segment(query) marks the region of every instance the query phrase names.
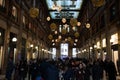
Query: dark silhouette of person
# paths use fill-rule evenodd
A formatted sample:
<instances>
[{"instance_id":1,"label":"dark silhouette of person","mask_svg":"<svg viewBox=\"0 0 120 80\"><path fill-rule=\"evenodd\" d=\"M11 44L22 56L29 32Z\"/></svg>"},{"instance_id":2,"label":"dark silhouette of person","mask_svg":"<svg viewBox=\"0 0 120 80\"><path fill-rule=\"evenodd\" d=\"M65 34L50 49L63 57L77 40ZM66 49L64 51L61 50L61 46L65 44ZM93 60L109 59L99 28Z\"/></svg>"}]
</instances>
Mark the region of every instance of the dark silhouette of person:
<instances>
[{"instance_id":1,"label":"dark silhouette of person","mask_svg":"<svg viewBox=\"0 0 120 80\"><path fill-rule=\"evenodd\" d=\"M6 69L6 75L5 76L7 80L11 80L13 71L15 67L14 63L13 62L12 58L9 58L8 61Z\"/></svg>"},{"instance_id":2,"label":"dark silhouette of person","mask_svg":"<svg viewBox=\"0 0 120 80\"><path fill-rule=\"evenodd\" d=\"M109 56L106 60L105 65L105 70L108 76L108 80L116 80L117 71L116 70L114 62L110 59L110 58Z\"/></svg>"}]
</instances>

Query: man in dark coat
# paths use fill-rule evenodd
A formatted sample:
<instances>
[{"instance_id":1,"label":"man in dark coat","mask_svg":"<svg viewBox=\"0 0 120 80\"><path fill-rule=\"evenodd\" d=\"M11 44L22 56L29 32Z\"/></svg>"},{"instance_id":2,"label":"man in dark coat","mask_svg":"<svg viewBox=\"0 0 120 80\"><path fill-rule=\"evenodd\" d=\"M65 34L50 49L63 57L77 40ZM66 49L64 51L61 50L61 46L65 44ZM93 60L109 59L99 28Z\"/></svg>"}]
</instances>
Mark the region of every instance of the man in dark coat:
<instances>
[{"instance_id":1,"label":"man in dark coat","mask_svg":"<svg viewBox=\"0 0 120 80\"><path fill-rule=\"evenodd\" d=\"M8 61L6 71L6 78L7 80L11 80L13 71L15 66L12 60L12 58L9 58Z\"/></svg>"}]
</instances>

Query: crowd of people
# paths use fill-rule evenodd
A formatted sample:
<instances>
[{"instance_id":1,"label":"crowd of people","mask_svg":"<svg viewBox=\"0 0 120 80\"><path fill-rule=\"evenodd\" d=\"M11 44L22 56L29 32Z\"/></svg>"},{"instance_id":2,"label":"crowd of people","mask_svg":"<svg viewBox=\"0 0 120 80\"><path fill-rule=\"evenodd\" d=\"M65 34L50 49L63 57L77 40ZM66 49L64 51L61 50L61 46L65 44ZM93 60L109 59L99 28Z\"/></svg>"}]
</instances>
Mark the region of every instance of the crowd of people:
<instances>
[{"instance_id":1,"label":"crowd of people","mask_svg":"<svg viewBox=\"0 0 120 80\"><path fill-rule=\"evenodd\" d=\"M14 80L25 80L26 76L28 80L104 80L103 77L104 77L103 75L104 71L106 74L105 74L107 79L105 80L116 80L117 71L116 70L115 65L110 58L106 58L104 61L101 59L91 60L93 59L86 59L74 58L70 58L60 59L60 58L56 60L44 59L31 59L31 60L27 62L26 60L22 60L18 62L18 63L14 65L12 59L10 58L8 62L8 64L6 70L6 79L8 80L12 80L12 76ZM14 73L13 77L12 75L12 73Z\"/></svg>"}]
</instances>

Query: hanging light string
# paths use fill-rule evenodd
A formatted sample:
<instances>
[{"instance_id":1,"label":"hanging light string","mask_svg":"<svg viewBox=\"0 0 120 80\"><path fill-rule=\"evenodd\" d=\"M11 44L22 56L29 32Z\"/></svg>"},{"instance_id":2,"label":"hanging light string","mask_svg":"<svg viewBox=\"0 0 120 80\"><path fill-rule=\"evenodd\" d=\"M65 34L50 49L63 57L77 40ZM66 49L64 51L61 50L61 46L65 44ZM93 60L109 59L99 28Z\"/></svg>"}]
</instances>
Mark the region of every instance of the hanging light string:
<instances>
[{"instance_id":1,"label":"hanging light string","mask_svg":"<svg viewBox=\"0 0 120 80\"><path fill-rule=\"evenodd\" d=\"M88 16L88 7L87 10L87 23L89 21Z\"/></svg>"},{"instance_id":2,"label":"hanging light string","mask_svg":"<svg viewBox=\"0 0 120 80\"><path fill-rule=\"evenodd\" d=\"M87 11L87 21L85 25L86 25L86 28L90 28L90 25L88 15L88 7L86 13Z\"/></svg>"},{"instance_id":3,"label":"hanging light string","mask_svg":"<svg viewBox=\"0 0 120 80\"><path fill-rule=\"evenodd\" d=\"M62 17L62 22L65 23L66 23L66 19L65 12L64 10ZM65 0L64 1L63 5L64 4L63 8L64 7L65 7ZM65 9L66 8L64 8L64 9Z\"/></svg>"},{"instance_id":4,"label":"hanging light string","mask_svg":"<svg viewBox=\"0 0 120 80\"><path fill-rule=\"evenodd\" d=\"M33 2L33 7L35 7L35 3L36 5L35 0Z\"/></svg>"}]
</instances>

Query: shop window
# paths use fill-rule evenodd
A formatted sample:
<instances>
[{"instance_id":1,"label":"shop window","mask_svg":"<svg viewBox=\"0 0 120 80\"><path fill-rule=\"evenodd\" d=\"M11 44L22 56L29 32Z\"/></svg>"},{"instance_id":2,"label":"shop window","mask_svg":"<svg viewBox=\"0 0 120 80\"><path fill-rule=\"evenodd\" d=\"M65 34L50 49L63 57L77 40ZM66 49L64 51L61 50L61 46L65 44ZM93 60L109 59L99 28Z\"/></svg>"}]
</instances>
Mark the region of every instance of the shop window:
<instances>
[{"instance_id":1,"label":"shop window","mask_svg":"<svg viewBox=\"0 0 120 80\"><path fill-rule=\"evenodd\" d=\"M68 43L61 43L61 47L60 45L61 49L61 56L68 56Z\"/></svg>"},{"instance_id":2,"label":"shop window","mask_svg":"<svg viewBox=\"0 0 120 80\"><path fill-rule=\"evenodd\" d=\"M26 28L25 21L25 16L22 16L22 25L24 29Z\"/></svg>"},{"instance_id":3,"label":"shop window","mask_svg":"<svg viewBox=\"0 0 120 80\"><path fill-rule=\"evenodd\" d=\"M5 4L5 0L0 0L0 6L3 6L4 8Z\"/></svg>"},{"instance_id":4,"label":"shop window","mask_svg":"<svg viewBox=\"0 0 120 80\"><path fill-rule=\"evenodd\" d=\"M76 57L77 53L77 49L76 48L72 48L72 57Z\"/></svg>"},{"instance_id":5,"label":"shop window","mask_svg":"<svg viewBox=\"0 0 120 80\"><path fill-rule=\"evenodd\" d=\"M0 28L0 45L1 47L4 43L4 29Z\"/></svg>"},{"instance_id":6,"label":"shop window","mask_svg":"<svg viewBox=\"0 0 120 80\"><path fill-rule=\"evenodd\" d=\"M5 5L5 0L0 0L0 12L4 12L5 14L6 10Z\"/></svg>"},{"instance_id":7,"label":"shop window","mask_svg":"<svg viewBox=\"0 0 120 80\"><path fill-rule=\"evenodd\" d=\"M118 43L118 33L114 33L116 34L111 35L111 40L110 38L111 45L119 44Z\"/></svg>"},{"instance_id":8,"label":"shop window","mask_svg":"<svg viewBox=\"0 0 120 80\"><path fill-rule=\"evenodd\" d=\"M52 48L52 58L54 59L56 56L56 48Z\"/></svg>"},{"instance_id":9,"label":"shop window","mask_svg":"<svg viewBox=\"0 0 120 80\"><path fill-rule=\"evenodd\" d=\"M106 47L106 41L105 37L102 41L102 46L103 48Z\"/></svg>"},{"instance_id":10,"label":"shop window","mask_svg":"<svg viewBox=\"0 0 120 80\"><path fill-rule=\"evenodd\" d=\"M22 21L25 26L25 17L24 15Z\"/></svg>"},{"instance_id":11,"label":"shop window","mask_svg":"<svg viewBox=\"0 0 120 80\"><path fill-rule=\"evenodd\" d=\"M98 49L102 48L100 46L100 41L98 41L97 44L97 49Z\"/></svg>"},{"instance_id":12,"label":"shop window","mask_svg":"<svg viewBox=\"0 0 120 80\"><path fill-rule=\"evenodd\" d=\"M63 31L62 30L62 25L59 25L59 32Z\"/></svg>"},{"instance_id":13,"label":"shop window","mask_svg":"<svg viewBox=\"0 0 120 80\"><path fill-rule=\"evenodd\" d=\"M12 8L12 15L15 20L17 17L17 9L14 5Z\"/></svg>"},{"instance_id":14,"label":"shop window","mask_svg":"<svg viewBox=\"0 0 120 80\"><path fill-rule=\"evenodd\" d=\"M114 20L116 15L116 7L114 3L110 8L110 21Z\"/></svg>"}]
</instances>

